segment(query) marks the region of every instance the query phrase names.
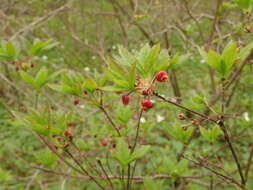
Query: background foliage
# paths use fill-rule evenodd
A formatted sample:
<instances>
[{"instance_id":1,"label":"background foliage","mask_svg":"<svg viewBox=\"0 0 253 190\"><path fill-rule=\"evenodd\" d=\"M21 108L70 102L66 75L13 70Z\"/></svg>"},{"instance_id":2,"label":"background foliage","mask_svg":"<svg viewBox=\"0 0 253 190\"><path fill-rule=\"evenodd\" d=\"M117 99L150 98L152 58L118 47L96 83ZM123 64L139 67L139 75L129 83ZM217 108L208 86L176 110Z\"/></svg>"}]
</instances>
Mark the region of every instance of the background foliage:
<instances>
[{"instance_id":1,"label":"background foliage","mask_svg":"<svg viewBox=\"0 0 253 190\"><path fill-rule=\"evenodd\" d=\"M228 126L230 138L236 151L244 173L249 169L246 188L253 189L253 169L247 166L252 164L252 120L253 72L252 61L247 59L252 47L252 0L125 0L2 0L0 4L0 33L1 37L0 58L0 189L41 189L45 190L64 189L98 189L95 183L82 176L61 162L39 139L35 133L49 137L50 133L45 128L51 119L53 134L61 136L68 127L65 123L74 122L73 130L74 142L81 153L72 147L73 154L79 158L87 159L92 165L83 164L94 176L103 173L100 164L105 167L110 176L121 176L120 166L126 170L129 163L133 163L138 159L135 171L136 178L133 182L133 189L179 189L194 190L221 189L225 190L238 189L229 180L225 180L206 169L203 165L214 169L239 181L240 177L228 146L219 127L212 123L206 123L196 126L196 118L187 112L154 98L155 106L139 118L139 108L142 97L137 93L130 94L130 105L122 106L121 97L135 88L135 74L149 81L159 70L168 70L170 81L156 86L156 90L164 96L171 97L173 101L216 119L221 114L222 100L214 100L222 93L222 78L228 78L239 72L235 79L225 92L225 120ZM103 102L105 107L125 138L116 139L117 133L107 119L99 104L100 95L96 88L104 89ZM135 141L136 125L140 118L140 134L135 154L130 154ZM112 178L115 189L123 189L122 180ZM106 190L111 188L107 180L99 180ZM66 145L50 137L52 142L59 147ZM182 113L187 116L186 120L181 121L178 116ZM81 102L77 106L72 103L77 100ZM89 95L83 95L84 89Z\"/></svg>"}]
</instances>

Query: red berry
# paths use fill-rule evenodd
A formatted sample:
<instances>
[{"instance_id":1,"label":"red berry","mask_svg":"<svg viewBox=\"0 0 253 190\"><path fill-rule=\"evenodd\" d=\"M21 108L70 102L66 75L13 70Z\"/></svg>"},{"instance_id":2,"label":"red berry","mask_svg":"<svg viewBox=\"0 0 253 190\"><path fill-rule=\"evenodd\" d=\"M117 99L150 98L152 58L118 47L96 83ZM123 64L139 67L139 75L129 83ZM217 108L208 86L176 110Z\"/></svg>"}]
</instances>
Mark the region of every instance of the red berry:
<instances>
[{"instance_id":1,"label":"red berry","mask_svg":"<svg viewBox=\"0 0 253 190\"><path fill-rule=\"evenodd\" d=\"M116 148L116 144L114 144L116 143L112 144L112 148Z\"/></svg>"},{"instance_id":2,"label":"red berry","mask_svg":"<svg viewBox=\"0 0 253 190\"><path fill-rule=\"evenodd\" d=\"M100 141L100 145L103 146L107 146L108 144L107 140L104 139Z\"/></svg>"},{"instance_id":3,"label":"red berry","mask_svg":"<svg viewBox=\"0 0 253 190\"><path fill-rule=\"evenodd\" d=\"M145 99L143 100L142 100L141 104L144 111L146 111L153 107L153 101L152 103L149 99Z\"/></svg>"},{"instance_id":4,"label":"red berry","mask_svg":"<svg viewBox=\"0 0 253 190\"><path fill-rule=\"evenodd\" d=\"M32 69L35 65L36 64L31 64L30 66Z\"/></svg>"},{"instance_id":5,"label":"red berry","mask_svg":"<svg viewBox=\"0 0 253 190\"><path fill-rule=\"evenodd\" d=\"M159 82L164 82L168 79L168 75L166 71L159 71L156 75L156 80Z\"/></svg>"},{"instance_id":6,"label":"red berry","mask_svg":"<svg viewBox=\"0 0 253 190\"><path fill-rule=\"evenodd\" d=\"M73 101L74 106L75 105L79 105L80 103L80 101L76 99L76 100Z\"/></svg>"},{"instance_id":7,"label":"red berry","mask_svg":"<svg viewBox=\"0 0 253 190\"><path fill-rule=\"evenodd\" d=\"M67 137L72 137L73 135L72 131L69 129L68 129L64 131L64 136Z\"/></svg>"},{"instance_id":8,"label":"red berry","mask_svg":"<svg viewBox=\"0 0 253 190\"><path fill-rule=\"evenodd\" d=\"M130 100L129 96L125 95L123 95L121 99L122 99L122 103L125 105L128 105L130 101Z\"/></svg>"},{"instance_id":9,"label":"red berry","mask_svg":"<svg viewBox=\"0 0 253 190\"><path fill-rule=\"evenodd\" d=\"M72 127L76 124L72 122L68 122L67 125L68 127Z\"/></svg>"}]
</instances>

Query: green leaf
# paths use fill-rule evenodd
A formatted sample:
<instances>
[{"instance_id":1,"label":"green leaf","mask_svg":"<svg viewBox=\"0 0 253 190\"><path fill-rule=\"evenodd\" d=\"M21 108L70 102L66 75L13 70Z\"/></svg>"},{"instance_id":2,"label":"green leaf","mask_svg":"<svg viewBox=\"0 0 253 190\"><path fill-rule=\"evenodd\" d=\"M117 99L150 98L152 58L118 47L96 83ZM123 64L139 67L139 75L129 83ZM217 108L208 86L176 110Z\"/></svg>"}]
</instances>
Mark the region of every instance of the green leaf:
<instances>
[{"instance_id":1,"label":"green leaf","mask_svg":"<svg viewBox=\"0 0 253 190\"><path fill-rule=\"evenodd\" d=\"M105 86L103 87L99 87L100 90L111 92L121 92L125 91L125 88L123 88L115 86Z\"/></svg>"},{"instance_id":2,"label":"green leaf","mask_svg":"<svg viewBox=\"0 0 253 190\"><path fill-rule=\"evenodd\" d=\"M170 175L175 178L186 175L188 175L192 172L191 171L188 167L189 163L187 160L183 160L177 161L178 160L174 157L169 157L167 156L163 158L163 160L162 164L159 169L162 173L165 173Z\"/></svg>"},{"instance_id":3,"label":"green leaf","mask_svg":"<svg viewBox=\"0 0 253 190\"><path fill-rule=\"evenodd\" d=\"M31 47L29 51L30 55L35 56L39 55L40 54L44 51L49 50L53 48L59 44L56 42L52 42L52 40L48 40L43 42L38 40L36 41L35 41L33 45Z\"/></svg>"},{"instance_id":4,"label":"green leaf","mask_svg":"<svg viewBox=\"0 0 253 190\"><path fill-rule=\"evenodd\" d=\"M207 62L208 62L208 55L202 48L198 47L198 50L202 58Z\"/></svg>"},{"instance_id":5,"label":"green leaf","mask_svg":"<svg viewBox=\"0 0 253 190\"><path fill-rule=\"evenodd\" d=\"M33 78L27 73L23 71L20 71L20 75L23 80L28 83L35 87L36 87L36 84Z\"/></svg>"},{"instance_id":6,"label":"green leaf","mask_svg":"<svg viewBox=\"0 0 253 190\"><path fill-rule=\"evenodd\" d=\"M150 178L144 178L144 182L143 180L144 184L145 190L164 190L165 188L163 187L164 181L162 180L157 181Z\"/></svg>"},{"instance_id":7,"label":"green leaf","mask_svg":"<svg viewBox=\"0 0 253 190\"><path fill-rule=\"evenodd\" d=\"M187 129L183 129L177 122L174 126L169 129L168 130L169 134L173 136L175 138L183 143L186 143L192 134L193 130L193 128L189 127Z\"/></svg>"},{"instance_id":8,"label":"green leaf","mask_svg":"<svg viewBox=\"0 0 253 190\"><path fill-rule=\"evenodd\" d=\"M253 2L252 0L234 0L234 1L240 8L245 10L249 10Z\"/></svg>"},{"instance_id":9,"label":"green leaf","mask_svg":"<svg viewBox=\"0 0 253 190\"><path fill-rule=\"evenodd\" d=\"M52 89L58 92L64 93L72 95L79 96L80 93L75 90L75 89L65 84L58 85L56 84L49 84L48 86Z\"/></svg>"},{"instance_id":10,"label":"green leaf","mask_svg":"<svg viewBox=\"0 0 253 190\"><path fill-rule=\"evenodd\" d=\"M222 58L222 59L225 63L225 64L229 71L233 68L232 67L234 64L237 57L237 46L235 42L234 41L230 41L226 46L223 51L222 56L221 54Z\"/></svg>"},{"instance_id":11,"label":"green leaf","mask_svg":"<svg viewBox=\"0 0 253 190\"><path fill-rule=\"evenodd\" d=\"M144 63L144 70L147 74L148 73L151 71L152 71L152 70L155 65L155 64L160 52L160 44L158 44L152 47L146 60Z\"/></svg>"},{"instance_id":12,"label":"green leaf","mask_svg":"<svg viewBox=\"0 0 253 190\"><path fill-rule=\"evenodd\" d=\"M135 150L131 156L130 160L131 162L140 158L144 156L150 148L150 146L148 145L144 146L143 146L136 150Z\"/></svg>"},{"instance_id":13,"label":"green leaf","mask_svg":"<svg viewBox=\"0 0 253 190\"><path fill-rule=\"evenodd\" d=\"M36 152L35 155L36 158L39 163L42 164L47 167L51 167L56 161L57 160L57 156L51 152L51 151L47 149L48 150L43 150L39 152Z\"/></svg>"},{"instance_id":14,"label":"green leaf","mask_svg":"<svg viewBox=\"0 0 253 190\"><path fill-rule=\"evenodd\" d=\"M205 97L202 95L197 95L192 97L193 102L194 102L198 104L205 104Z\"/></svg>"},{"instance_id":15,"label":"green leaf","mask_svg":"<svg viewBox=\"0 0 253 190\"><path fill-rule=\"evenodd\" d=\"M221 56L219 54L212 50L209 50L207 56L207 62L214 70L218 71L219 69L220 64L221 60Z\"/></svg>"},{"instance_id":16,"label":"green leaf","mask_svg":"<svg viewBox=\"0 0 253 190\"><path fill-rule=\"evenodd\" d=\"M130 151L127 144L123 139L124 138L119 138L117 142L116 150L115 151L112 155L116 160L118 160L122 167L125 168L128 164L130 160L131 156L130 155Z\"/></svg>"},{"instance_id":17,"label":"green leaf","mask_svg":"<svg viewBox=\"0 0 253 190\"><path fill-rule=\"evenodd\" d=\"M35 78L35 83L37 88L41 88L44 84L45 85L48 80L48 71L46 67L42 67L37 74Z\"/></svg>"},{"instance_id":18,"label":"green leaf","mask_svg":"<svg viewBox=\"0 0 253 190\"><path fill-rule=\"evenodd\" d=\"M86 79L85 82L84 82L82 87L86 90L92 93L93 92L97 89L97 86L96 82L92 79Z\"/></svg>"},{"instance_id":19,"label":"green leaf","mask_svg":"<svg viewBox=\"0 0 253 190\"><path fill-rule=\"evenodd\" d=\"M200 127L200 131L202 135L205 139L211 143L214 143L217 139L218 137L221 133L221 131L219 127L217 126L213 126L212 128L208 129L206 129L202 127Z\"/></svg>"},{"instance_id":20,"label":"green leaf","mask_svg":"<svg viewBox=\"0 0 253 190\"><path fill-rule=\"evenodd\" d=\"M238 56L240 60L240 62L244 62L249 55L253 49L253 41L249 43L249 44L242 48L238 54Z\"/></svg>"},{"instance_id":21,"label":"green leaf","mask_svg":"<svg viewBox=\"0 0 253 190\"><path fill-rule=\"evenodd\" d=\"M14 46L12 42L7 42L5 45L6 54L14 60L16 59L17 53L16 47Z\"/></svg>"}]
</instances>

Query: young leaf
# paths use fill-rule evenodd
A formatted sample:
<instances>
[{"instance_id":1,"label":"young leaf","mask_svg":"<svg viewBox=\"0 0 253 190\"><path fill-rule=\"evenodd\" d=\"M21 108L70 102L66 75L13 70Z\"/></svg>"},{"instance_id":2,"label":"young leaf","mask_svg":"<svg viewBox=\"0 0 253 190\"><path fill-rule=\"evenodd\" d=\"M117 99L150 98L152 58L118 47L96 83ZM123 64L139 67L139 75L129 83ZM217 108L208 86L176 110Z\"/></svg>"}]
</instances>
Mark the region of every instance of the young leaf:
<instances>
[{"instance_id":1,"label":"young leaf","mask_svg":"<svg viewBox=\"0 0 253 190\"><path fill-rule=\"evenodd\" d=\"M34 80L29 74L23 71L20 71L20 75L23 80L28 83L35 87L36 85L35 81Z\"/></svg>"},{"instance_id":2,"label":"young leaf","mask_svg":"<svg viewBox=\"0 0 253 190\"><path fill-rule=\"evenodd\" d=\"M136 150L135 150L131 156L130 160L131 162L140 158L144 156L150 148L150 146L148 145L144 146L143 146Z\"/></svg>"},{"instance_id":3,"label":"young leaf","mask_svg":"<svg viewBox=\"0 0 253 190\"><path fill-rule=\"evenodd\" d=\"M92 93L93 92L96 90L97 86L96 82L92 79L86 79L85 82L84 82L82 87L86 90Z\"/></svg>"},{"instance_id":4,"label":"young leaf","mask_svg":"<svg viewBox=\"0 0 253 190\"><path fill-rule=\"evenodd\" d=\"M125 168L129 162L130 158L131 158L130 155L130 151L126 142L121 138L118 139L120 140L118 140L115 152L113 153L113 157L117 160L118 160L122 167Z\"/></svg>"},{"instance_id":5,"label":"young leaf","mask_svg":"<svg viewBox=\"0 0 253 190\"><path fill-rule=\"evenodd\" d=\"M217 71L219 70L219 66L221 61L221 56L219 54L212 50L209 50L207 56L207 61L210 66L215 70Z\"/></svg>"},{"instance_id":6,"label":"young leaf","mask_svg":"<svg viewBox=\"0 0 253 190\"><path fill-rule=\"evenodd\" d=\"M37 74L35 78L35 83L37 88L40 88L47 82L48 78L47 79L48 75L48 71L46 67L42 67Z\"/></svg>"},{"instance_id":7,"label":"young leaf","mask_svg":"<svg viewBox=\"0 0 253 190\"><path fill-rule=\"evenodd\" d=\"M223 51L221 57L222 55L222 59L224 62L229 71L230 71L235 62L235 60L237 57L237 46L235 42L234 41L230 41L226 46Z\"/></svg>"}]
</instances>

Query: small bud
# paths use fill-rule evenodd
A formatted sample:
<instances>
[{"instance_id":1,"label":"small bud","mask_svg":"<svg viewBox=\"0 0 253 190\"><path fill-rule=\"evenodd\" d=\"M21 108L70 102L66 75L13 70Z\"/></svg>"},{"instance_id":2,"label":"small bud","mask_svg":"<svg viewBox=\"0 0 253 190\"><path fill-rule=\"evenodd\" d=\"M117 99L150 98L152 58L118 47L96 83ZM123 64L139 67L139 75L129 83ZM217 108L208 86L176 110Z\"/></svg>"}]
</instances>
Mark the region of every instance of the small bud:
<instances>
[{"instance_id":1,"label":"small bud","mask_svg":"<svg viewBox=\"0 0 253 190\"><path fill-rule=\"evenodd\" d=\"M198 120L196 119L192 119L191 122L192 125L195 126L199 126L200 124Z\"/></svg>"},{"instance_id":2,"label":"small bud","mask_svg":"<svg viewBox=\"0 0 253 190\"><path fill-rule=\"evenodd\" d=\"M116 148L116 144L114 142L112 145L112 148Z\"/></svg>"},{"instance_id":3,"label":"small bud","mask_svg":"<svg viewBox=\"0 0 253 190\"><path fill-rule=\"evenodd\" d=\"M148 88L150 89L146 89L142 91L142 95L146 95L145 96L152 94L152 89Z\"/></svg>"},{"instance_id":4,"label":"small bud","mask_svg":"<svg viewBox=\"0 0 253 190\"><path fill-rule=\"evenodd\" d=\"M183 125L181 126L183 130L187 130L188 129L188 125Z\"/></svg>"},{"instance_id":5,"label":"small bud","mask_svg":"<svg viewBox=\"0 0 253 190\"><path fill-rule=\"evenodd\" d=\"M129 96L125 95L123 95L121 99L123 104L126 105L128 105L130 101L130 100Z\"/></svg>"},{"instance_id":6,"label":"small bud","mask_svg":"<svg viewBox=\"0 0 253 190\"><path fill-rule=\"evenodd\" d=\"M68 129L64 131L64 136L67 137L72 137L73 135L72 131L69 129Z\"/></svg>"},{"instance_id":7,"label":"small bud","mask_svg":"<svg viewBox=\"0 0 253 190\"><path fill-rule=\"evenodd\" d=\"M153 101L152 103L149 99L146 99L142 100L141 104L144 111L148 111L149 109L153 107Z\"/></svg>"},{"instance_id":8,"label":"small bud","mask_svg":"<svg viewBox=\"0 0 253 190\"><path fill-rule=\"evenodd\" d=\"M68 122L67 125L69 127L71 127L75 126L75 123L71 122Z\"/></svg>"},{"instance_id":9,"label":"small bud","mask_svg":"<svg viewBox=\"0 0 253 190\"><path fill-rule=\"evenodd\" d=\"M75 105L79 105L80 103L80 101L76 99L76 100L73 101L74 106Z\"/></svg>"},{"instance_id":10,"label":"small bud","mask_svg":"<svg viewBox=\"0 0 253 190\"><path fill-rule=\"evenodd\" d=\"M159 71L156 75L156 80L159 82L164 82L168 79L168 75L166 71Z\"/></svg>"},{"instance_id":11,"label":"small bud","mask_svg":"<svg viewBox=\"0 0 253 190\"><path fill-rule=\"evenodd\" d=\"M103 146L107 146L108 144L107 140L104 139L100 141L100 145Z\"/></svg>"},{"instance_id":12,"label":"small bud","mask_svg":"<svg viewBox=\"0 0 253 190\"><path fill-rule=\"evenodd\" d=\"M184 113L180 113L178 116L178 119L181 120L185 120L186 118L186 117Z\"/></svg>"},{"instance_id":13,"label":"small bud","mask_svg":"<svg viewBox=\"0 0 253 190\"><path fill-rule=\"evenodd\" d=\"M30 66L32 69L35 65L36 64L30 64Z\"/></svg>"}]
</instances>

